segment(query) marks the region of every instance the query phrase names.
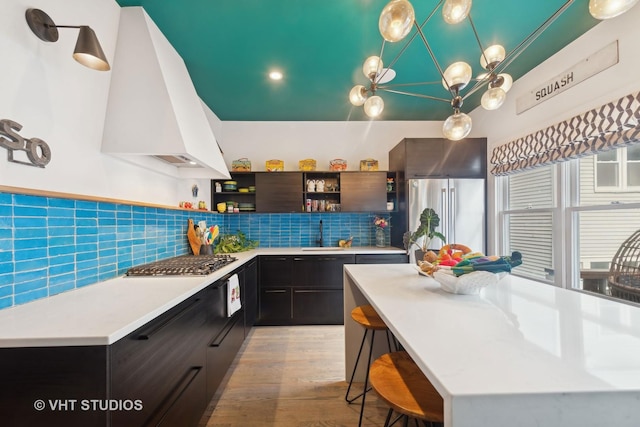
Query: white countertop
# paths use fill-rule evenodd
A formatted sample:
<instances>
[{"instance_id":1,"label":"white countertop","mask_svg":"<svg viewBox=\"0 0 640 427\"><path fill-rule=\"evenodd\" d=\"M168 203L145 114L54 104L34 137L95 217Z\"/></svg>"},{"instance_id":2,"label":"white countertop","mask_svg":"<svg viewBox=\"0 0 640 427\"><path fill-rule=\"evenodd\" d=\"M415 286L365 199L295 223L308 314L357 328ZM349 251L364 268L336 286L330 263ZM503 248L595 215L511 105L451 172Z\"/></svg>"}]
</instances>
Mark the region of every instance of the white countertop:
<instances>
[{"instance_id":1,"label":"white countertop","mask_svg":"<svg viewBox=\"0 0 640 427\"><path fill-rule=\"evenodd\" d=\"M419 275L412 264L379 266L350 265L345 267L346 276L375 308L445 400L445 425L453 427L502 426L555 426L562 427L607 425L619 427L640 425L640 308L606 299L510 276L483 290L480 295L455 295L444 292L435 280Z\"/></svg>"},{"instance_id":2,"label":"white countertop","mask_svg":"<svg viewBox=\"0 0 640 427\"><path fill-rule=\"evenodd\" d=\"M302 248L267 248L232 254L238 260L207 276L182 276L120 277L6 309L0 311L0 347L58 346L73 345L108 345L118 340L196 293L258 255L304 255L405 253L396 248L353 247L348 249L327 248L323 250L306 250Z\"/></svg>"}]
</instances>

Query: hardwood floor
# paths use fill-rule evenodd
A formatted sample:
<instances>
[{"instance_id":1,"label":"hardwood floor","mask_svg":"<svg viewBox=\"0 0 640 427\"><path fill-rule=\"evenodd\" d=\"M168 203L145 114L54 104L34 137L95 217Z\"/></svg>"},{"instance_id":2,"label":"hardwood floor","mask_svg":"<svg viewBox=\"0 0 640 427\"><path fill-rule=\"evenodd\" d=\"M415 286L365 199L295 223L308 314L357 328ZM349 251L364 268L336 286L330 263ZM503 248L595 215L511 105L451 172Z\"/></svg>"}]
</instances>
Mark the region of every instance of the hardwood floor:
<instances>
[{"instance_id":1,"label":"hardwood floor","mask_svg":"<svg viewBox=\"0 0 640 427\"><path fill-rule=\"evenodd\" d=\"M359 400L350 405L344 400L347 384L344 378L344 326L295 326L291 327L257 327L253 329L233 363L222 385L200 423L200 427L328 427L357 426L360 407ZM371 391L367 396L363 426L383 426L388 407L376 399L375 394ZM355 390L361 390L362 384L354 384Z\"/></svg>"}]
</instances>

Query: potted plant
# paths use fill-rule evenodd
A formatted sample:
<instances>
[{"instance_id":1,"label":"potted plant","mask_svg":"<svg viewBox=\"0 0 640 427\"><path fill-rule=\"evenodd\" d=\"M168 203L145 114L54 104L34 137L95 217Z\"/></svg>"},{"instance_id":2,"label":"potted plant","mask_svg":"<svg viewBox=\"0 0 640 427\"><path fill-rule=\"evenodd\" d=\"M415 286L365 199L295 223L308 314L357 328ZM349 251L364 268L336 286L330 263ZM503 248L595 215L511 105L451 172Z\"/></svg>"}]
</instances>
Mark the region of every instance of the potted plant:
<instances>
[{"instance_id":1,"label":"potted plant","mask_svg":"<svg viewBox=\"0 0 640 427\"><path fill-rule=\"evenodd\" d=\"M446 242L446 236L435 230L439 225L440 219L437 213L432 208L425 208L420 215L420 224L415 232L407 231L403 236L403 242L405 250L409 253L410 248L414 245L418 248L415 252L416 260L422 260L429 247L428 247L434 237L441 239L444 242Z\"/></svg>"}]
</instances>

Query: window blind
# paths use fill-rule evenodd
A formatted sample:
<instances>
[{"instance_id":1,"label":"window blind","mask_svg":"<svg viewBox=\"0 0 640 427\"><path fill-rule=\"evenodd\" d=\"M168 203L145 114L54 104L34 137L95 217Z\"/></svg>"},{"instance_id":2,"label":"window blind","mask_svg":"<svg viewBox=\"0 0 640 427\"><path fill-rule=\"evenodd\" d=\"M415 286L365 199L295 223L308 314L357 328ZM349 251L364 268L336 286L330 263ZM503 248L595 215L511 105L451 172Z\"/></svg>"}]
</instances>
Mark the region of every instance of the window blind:
<instances>
[{"instance_id":1,"label":"window blind","mask_svg":"<svg viewBox=\"0 0 640 427\"><path fill-rule=\"evenodd\" d=\"M640 141L640 92L635 92L594 109L502 145L493 149L491 159L491 174L496 175L506 175L555 163L594 154L632 144Z\"/></svg>"}]
</instances>

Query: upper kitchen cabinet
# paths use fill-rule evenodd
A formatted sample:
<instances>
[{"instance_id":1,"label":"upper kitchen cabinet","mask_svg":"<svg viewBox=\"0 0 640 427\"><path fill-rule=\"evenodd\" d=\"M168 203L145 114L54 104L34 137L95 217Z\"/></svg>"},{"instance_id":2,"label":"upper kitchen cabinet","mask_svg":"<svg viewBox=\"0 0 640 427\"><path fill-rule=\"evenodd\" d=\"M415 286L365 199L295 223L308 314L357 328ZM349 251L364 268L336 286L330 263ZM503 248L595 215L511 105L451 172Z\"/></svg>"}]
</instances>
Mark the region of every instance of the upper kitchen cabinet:
<instances>
[{"instance_id":1,"label":"upper kitchen cabinet","mask_svg":"<svg viewBox=\"0 0 640 427\"><path fill-rule=\"evenodd\" d=\"M383 171L375 171L373 172L343 172L340 174L341 190L341 205L342 211L351 212L385 211L387 204L387 173Z\"/></svg>"},{"instance_id":2,"label":"upper kitchen cabinet","mask_svg":"<svg viewBox=\"0 0 640 427\"><path fill-rule=\"evenodd\" d=\"M256 197L256 211L265 213L302 212L302 200L303 176L302 172L267 172L265 173L256 173L255 177Z\"/></svg>"},{"instance_id":3,"label":"upper kitchen cabinet","mask_svg":"<svg viewBox=\"0 0 640 427\"><path fill-rule=\"evenodd\" d=\"M340 210L341 187L340 176L340 172L305 172L304 175L303 201L306 212L335 212Z\"/></svg>"},{"instance_id":4,"label":"upper kitchen cabinet","mask_svg":"<svg viewBox=\"0 0 640 427\"><path fill-rule=\"evenodd\" d=\"M487 142L485 138L469 138L458 141L452 141L441 138L405 138L389 152L389 169L404 172L404 179L436 177L475 178L485 178L487 169Z\"/></svg>"},{"instance_id":5,"label":"upper kitchen cabinet","mask_svg":"<svg viewBox=\"0 0 640 427\"><path fill-rule=\"evenodd\" d=\"M214 115L199 98L183 60L151 19L141 7L125 7L121 9L117 45L111 73L111 81L103 135L102 152L115 155L128 162L177 178L229 178L229 173L212 130L208 116Z\"/></svg>"}]
</instances>

